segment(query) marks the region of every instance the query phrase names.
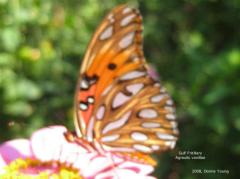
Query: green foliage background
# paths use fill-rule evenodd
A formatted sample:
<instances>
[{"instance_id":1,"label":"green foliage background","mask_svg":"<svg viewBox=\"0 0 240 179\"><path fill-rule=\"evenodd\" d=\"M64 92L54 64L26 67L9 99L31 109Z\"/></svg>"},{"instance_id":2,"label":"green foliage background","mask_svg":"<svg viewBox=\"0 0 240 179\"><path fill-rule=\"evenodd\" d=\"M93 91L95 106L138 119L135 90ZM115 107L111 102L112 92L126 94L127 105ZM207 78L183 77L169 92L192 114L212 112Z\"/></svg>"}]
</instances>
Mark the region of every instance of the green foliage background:
<instances>
[{"instance_id":1,"label":"green foliage background","mask_svg":"<svg viewBox=\"0 0 240 179\"><path fill-rule=\"evenodd\" d=\"M119 4L129 2L133 4L138 4L143 17L144 27L144 47L146 58L155 66L161 75L161 79L172 95L176 102L180 132L180 137L175 151L159 156L159 164L154 175L160 178L167 178L171 179L180 178L186 179L199 178L235 178L239 177L240 161L240 144L239 140L240 128L240 21L240 0L153 0L149 1L91 0L82 1L72 0L66 1L58 0L0 0L0 142L19 137L29 137L34 130L48 125L63 124L73 130L72 113L74 91L81 59L95 29L105 14L112 8ZM206 160L177 160L173 158L180 152L178 151L201 151L206 156ZM192 174L192 169L230 169L230 175L208 174Z\"/></svg>"}]
</instances>

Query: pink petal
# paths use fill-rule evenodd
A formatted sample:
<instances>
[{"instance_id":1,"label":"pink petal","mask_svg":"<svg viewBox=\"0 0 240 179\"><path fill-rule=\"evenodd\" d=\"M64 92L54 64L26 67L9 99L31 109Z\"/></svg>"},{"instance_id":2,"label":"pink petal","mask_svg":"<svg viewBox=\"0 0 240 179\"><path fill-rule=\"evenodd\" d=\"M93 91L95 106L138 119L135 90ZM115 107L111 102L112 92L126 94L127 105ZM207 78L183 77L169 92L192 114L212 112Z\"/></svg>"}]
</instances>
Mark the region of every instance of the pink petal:
<instances>
[{"instance_id":1,"label":"pink petal","mask_svg":"<svg viewBox=\"0 0 240 179\"><path fill-rule=\"evenodd\" d=\"M78 156L76 161L74 162L73 167L80 169L81 175L85 177L85 178L89 177L88 170L88 169L91 164L92 158L94 158L99 154L95 153L92 152L90 153L83 154ZM91 172L90 177L92 174ZM93 171L92 171L93 173L95 172Z\"/></svg>"},{"instance_id":2,"label":"pink petal","mask_svg":"<svg viewBox=\"0 0 240 179\"><path fill-rule=\"evenodd\" d=\"M87 150L81 146L75 143L70 143L65 140L64 141L63 146L62 144L60 151L61 149L61 153L58 160L63 163L67 163L72 164L76 162L78 158L79 157L83 155L86 155L87 154Z\"/></svg>"},{"instance_id":3,"label":"pink petal","mask_svg":"<svg viewBox=\"0 0 240 179\"><path fill-rule=\"evenodd\" d=\"M4 173L5 173L4 166L8 165L7 164L4 160L0 154L0 175Z\"/></svg>"},{"instance_id":4,"label":"pink petal","mask_svg":"<svg viewBox=\"0 0 240 179\"><path fill-rule=\"evenodd\" d=\"M65 131L66 133L67 129L65 127L59 126L52 126L54 127L49 127L40 129L33 133L30 140L32 147L33 152L36 157L37 158L43 161L52 161L55 155L60 155L60 150L61 146L64 142L64 140L62 136Z\"/></svg>"},{"instance_id":5,"label":"pink petal","mask_svg":"<svg viewBox=\"0 0 240 179\"><path fill-rule=\"evenodd\" d=\"M85 165L81 167L81 174L86 178L93 178L95 177L100 179L101 178L129 178L129 177L133 178L137 178L141 179L142 178L147 178L152 179L155 177L145 176L153 171L153 167L149 165L127 161L124 161L124 159L109 152L103 156L99 154L92 157L91 161L89 163L89 160L83 160L88 162L84 163Z\"/></svg>"},{"instance_id":6,"label":"pink petal","mask_svg":"<svg viewBox=\"0 0 240 179\"><path fill-rule=\"evenodd\" d=\"M1 168L6 165L8 164L6 162L0 153L0 168Z\"/></svg>"},{"instance_id":7,"label":"pink petal","mask_svg":"<svg viewBox=\"0 0 240 179\"><path fill-rule=\"evenodd\" d=\"M31 139L32 149L35 156L42 161L50 161L57 160L63 162L67 162L67 160L72 160L73 157L77 155L77 153L85 152L86 150L82 147L76 144L70 143L66 140L63 134L68 130L63 126L49 126L51 127L44 128L37 131L32 135Z\"/></svg>"},{"instance_id":8,"label":"pink petal","mask_svg":"<svg viewBox=\"0 0 240 179\"><path fill-rule=\"evenodd\" d=\"M90 176L95 175L101 172L108 171L106 170L111 170L118 164L123 162L123 159L120 158L115 156L110 153L106 153L104 156L99 154L92 158L91 161L87 167L86 166L84 171L82 168L81 172L85 175L83 176Z\"/></svg>"},{"instance_id":9,"label":"pink petal","mask_svg":"<svg viewBox=\"0 0 240 179\"><path fill-rule=\"evenodd\" d=\"M123 164L119 165L119 168L124 169L126 169L134 171L134 172L139 174L146 175L152 173L154 169L151 165L144 164L128 161L124 162Z\"/></svg>"},{"instance_id":10,"label":"pink petal","mask_svg":"<svg viewBox=\"0 0 240 179\"><path fill-rule=\"evenodd\" d=\"M0 149L1 161L2 159L5 163L9 163L14 160L18 158L22 158L33 157L33 155L30 146L29 140L25 139L14 139L16 140L11 140L4 143L0 145Z\"/></svg>"}]
</instances>

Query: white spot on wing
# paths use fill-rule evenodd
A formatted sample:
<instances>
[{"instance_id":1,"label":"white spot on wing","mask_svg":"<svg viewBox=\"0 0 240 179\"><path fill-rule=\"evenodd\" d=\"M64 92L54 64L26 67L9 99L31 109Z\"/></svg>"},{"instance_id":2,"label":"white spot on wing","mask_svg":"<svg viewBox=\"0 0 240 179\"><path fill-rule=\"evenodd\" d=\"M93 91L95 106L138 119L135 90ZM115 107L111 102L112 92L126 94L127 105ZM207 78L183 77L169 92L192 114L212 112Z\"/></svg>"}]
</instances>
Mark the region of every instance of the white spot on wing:
<instances>
[{"instance_id":1,"label":"white spot on wing","mask_svg":"<svg viewBox=\"0 0 240 179\"><path fill-rule=\"evenodd\" d=\"M175 137L171 135L158 132L156 134L159 139L168 140L175 140Z\"/></svg>"},{"instance_id":2,"label":"white spot on wing","mask_svg":"<svg viewBox=\"0 0 240 179\"><path fill-rule=\"evenodd\" d=\"M94 98L92 97L88 97L88 103L93 104L94 102Z\"/></svg>"},{"instance_id":3,"label":"white spot on wing","mask_svg":"<svg viewBox=\"0 0 240 179\"><path fill-rule=\"evenodd\" d=\"M125 14L129 12L131 12L131 8L127 7L123 9L122 13Z\"/></svg>"},{"instance_id":4,"label":"white spot on wing","mask_svg":"<svg viewBox=\"0 0 240 179\"><path fill-rule=\"evenodd\" d=\"M175 147L176 143L175 141L167 141L166 140L165 145L170 147L172 149Z\"/></svg>"},{"instance_id":5,"label":"white spot on wing","mask_svg":"<svg viewBox=\"0 0 240 179\"><path fill-rule=\"evenodd\" d=\"M94 123L94 119L95 118L91 117L88 125L87 134L87 141L92 142L93 140L93 131Z\"/></svg>"},{"instance_id":6,"label":"white spot on wing","mask_svg":"<svg viewBox=\"0 0 240 179\"><path fill-rule=\"evenodd\" d=\"M113 33L113 26L110 26L108 27L104 30L100 36L100 40L105 40L111 37Z\"/></svg>"},{"instance_id":7,"label":"white spot on wing","mask_svg":"<svg viewBox=\"0 0 240 179\"><path fill-rule=\"evenodd\" d=\"M160 87L160 83L156 82L155 84L154 82L154 87Z\"/></svg>"},{"instance_id":8,"label":"white spot on wing","mask_svg":"<svg viewBox=\"0 0 240 179\"><path fill-rule=\"evenodd\" d=\"M168 105L173 105L173 100L169 99L166 101L167 106Z\"/></svg>"},{"instance_id":9,"label":"white spot on wing","mask_svg":"<svg viewBox=\"0 0 240 179\"><path fill-rule=\"evenodd\" d=\"M153 145L150 147L154 150L159 150L160 148L160 146L158 145Z\"/></svg>"},{"instance_id":10,"label":"white spot on wing","mask_svg":"<svg viewBox=\"0 0 240 179\"><path fill-rule=\"evenodd\" d=\"M144 85L142 83L139 83L135 84L129 85L125 88L134 95L138 93L143 87Z\"/></svg>"},{"instance_id":11,"label":"white spot on wing","mask_svg":"<svg viewBox=\"0 0 240 179\"><path fill-rule=\"evenodd\" d=\"M144 122L143 124L142 122L142 127L147 128L157 128L161 126L159 123L153 122Z\"/></svg>"},{"instance_id":12,"label":"white spot on wing","mask_svg":"<svg viewBox=\"0 0 240 179\"><path fill-rule=\"evenodd\" d=\"M132 97L130 97L125 95L121 92L118 92L120 93L116 93L118 94L114 97L112 107L114 108L118 107L122 105Z\"/></svg>"},{"instance_id":13,"label":"white spot on wing","mask_svg":"<svg viewBox=\"0 0 240 179\"><path fill-rule=\"evenodd\" d=\"M88 108L88 106L84 103L80 102L79 107L81 110L87 110Z\"/></svg>"},{"instance_id":14,"label":"white spot on wing","mask_svg":"<svg viewBox=\"0 0 240 179\"><path fill-rule=\"evenodd\" d=\"M152 149L144 145L139 144L135 144L134 143L133 148L141 152L148 153L149 153L153 150Z\"/></svg>"},{"instance_id":15,"label":"white spot on wing","mask_svg":"<svg viewBox=\"0 0 240 179\"><path fill-rule=\"evenodd\" d=\"M166 118L169 120L175 120L176 118L177 117L173 114L166 114Z\"/></svg>"},{"instance_id":16,"label":"white spot on wing","mask_svg":"<svg viewBox=\"0 0 240 179\"><path fill-rule=\"evenodd\" d=\"M162 87L160 90L160 92L164 93L165 91L166 93L166 88Z\"/></svg>"},{"instance_id":17,"label":"white spot on wing","mask_svg":"<svg viewBox=\"0 0 240 179\"><path fill-rule=\"evenodd\" d=\"M127 122L130 116L131 112L130 110L129 112L125 113L121 118L115 121L111 122L106 125L102 131L103 134L105 134L110 131L115 129L120 128Z\"/></svg>"},{"instance_id":18,"label":"white spot on wing","mask_svg":"<svg viewBox=\"0 0 240 179\"><path fill-rule=\"evenodd\" d=\"M169 112L171 113L175 112L175 108L167 106L165 106L164 109L165 109Z\"/></svg>"},{"instance_id":19,"label":"white spot on wing","mask_svg":"<svg viewBox=\"0 0 240 179\"><path fill-rule=\"evenodd\" d=\"M133 32L131 32L125 36L120 40L119 45L122 49L127 48L133 41L135 33Z\"/></svg>"},{"instance_id":20,"label":"white spot on wing","mask_svg":"<svg viewBox=\"0 0 240 179\"><path fill-rule=\"evenodd\" d=\"M136 56L133 58L132 57L132 61L135 62L140 62L141 58L140 60L140 57Z\"/></svg>"},{"instance_id":21,"label":"white spot on wing","mask_svg":"<svg viewBox=\"0 0 240 179\"><path fill-rule=\"evenodd\" d=\"M105 111L105 106L103 105L101 106L100 106L96 114L97 119L99 120L103 119Z\"/></svg>"},{"instance_id":22,"label":"white spot on wing","mask_svg":"<svg viewBox=\"0 0 240 179\"><path fill-rule=\"evenodd\" d=\"M129 80L141 77L145 75L147 73L140 71L133 71L129 72L124 75L119 79L123 80Z\"/></svg>"},{"instance_id":23,"label":"white spot on wing","mask_svg":"<svg viewBox=\"0 0 240 179\"><path fill-rule=\"evenodd\" d=\"M144 134L140 132L134 132L131 134L131 138L136 141L144 141L148 139L147 135Z\"/></svg>"},{"instance_id":24,"label":"white spot on wing","mask_svg":"<svg viewBox=\"0 0 240 179\"><path fill-rule=\"evenodd\" d=\"M135 16L135 14L130 14L132 15L126 16L126 17L122 19L120 24L121 26L125 26L128 25Z\"/></svg>"},{"instance_id":25,"label":"white spot on wing","mask_svg":"<svg viewBox=\"0 0 240 179\"><path fill-rule=\"evenodd\" d=\"M103 137L101 139L102 142L112 142L118 139L120 136L119 134L113 134L115 135L111 135Z\"/></svg>"},{"instance_id":26,"label":"white spot on wing","mask_svg":"<svg viewBox=\"0 0 240 179\"><path fill-rule=\"evenodd\" d=\"M172 127L172 128L176 128L177 127L177 123L175 121L171 121L170 123Z\"/></svg>"},{"instance_id":27,"label":"white spot on wing","mask_svg":"<svg viewBox=\"0 0 240 179\"><path fill-rule=\"evenodd\" d=\"M163 94L159 94L151 97L151 102L154 103L158 103L163 100L163 99L167 96Z\"/></svg>"},{"instance_id":28,"label":"white spot on wing","mask_svg":"<svg viewBox=\"0 0 240 179\"><path fill-rule=\"evenodd\" d=\"M138 54L134 53L132 55L131 53L130 59L134 62L140 62L141 58Z\"/></svg>"},{"instance_id":29,"label":"white spot on wing","mask_svg":"<svg viewBox=\"0 0 240 179\"><path fill-rule=\"evenodd\" d=\"M143 109L139 112L139 116L142 118L155 118L159 115L158 114L155 110L151 109Z\"/></svg>"},{"instance_id":30,"label":"white spot on wing","mask_svg":"<svg viewBox=\"0 0 240 179\"><path fill-rule=\"evenodd\" d=\"M80 82L80 89L88 89L89 88L89 84L86 80L82 79Z\"/></svg>"},{"instance_id":31,"label":"white spot on wing","mask_svg":"<svg viewBox=\"0 0 240 179\"><path fill-rule=\"evenodd\" d=\"M173 131L174 134L178 135L179 133L178 129L174 128Z\"/></svg>"},{"instance_id":32,"label":"white spot on wing","mask_svg":"<svg viewBox=\"0 0 240 179\"><path fill-rule=\"evenodd\" d=\"M115 20L114 19L114 18L113 14L109 14L108 19L112 24Z\"/></svg>"}]
</instances>

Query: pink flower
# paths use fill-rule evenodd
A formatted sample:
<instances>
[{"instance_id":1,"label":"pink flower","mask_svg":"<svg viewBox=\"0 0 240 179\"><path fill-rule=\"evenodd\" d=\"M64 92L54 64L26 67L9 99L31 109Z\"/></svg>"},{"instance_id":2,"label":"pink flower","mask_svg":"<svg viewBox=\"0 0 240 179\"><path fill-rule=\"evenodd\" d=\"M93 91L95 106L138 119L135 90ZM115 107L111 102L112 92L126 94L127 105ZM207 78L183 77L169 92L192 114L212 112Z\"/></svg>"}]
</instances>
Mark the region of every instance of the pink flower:
<instances>
[{"instance_id":1,"label":"pink flower","mask_svg":"<svg viewBox=\"0 0 240 179\"><path fill-rule=\"evenodd\" d=\"M80 145L75 143L70 143L65 139L64 134L67 130L64 126L52 126L50 127L41 129L37 131L31 136L30 140L22 139L11 140L0 145L0 178L3 176L12 176L13 174L24 177L27 176L46 176L46 178L58 178L65 176L64 178L76 178L99 179L131 178L138 179L154 179L154 177L148 175L154 170L151 165L141 163L128 159L122 157L111 152L108 152L101 154L96 151L89 151L85 145L85 144Z\"/></svg>"}]
</instances>

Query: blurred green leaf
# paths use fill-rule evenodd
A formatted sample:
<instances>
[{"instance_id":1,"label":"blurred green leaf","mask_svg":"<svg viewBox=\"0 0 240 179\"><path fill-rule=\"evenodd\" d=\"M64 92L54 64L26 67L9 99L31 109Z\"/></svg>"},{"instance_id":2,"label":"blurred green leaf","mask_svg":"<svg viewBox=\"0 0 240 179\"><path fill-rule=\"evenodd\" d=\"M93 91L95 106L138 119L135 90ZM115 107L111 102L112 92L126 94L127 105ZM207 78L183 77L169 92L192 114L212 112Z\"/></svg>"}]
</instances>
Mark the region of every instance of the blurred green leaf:
<instances>
[{"instance_id":1,"label":"blurred green leaf","mask_svg":"<svg viewBox=\"0 0 240 179\"><path fill-rule=\"evenodd\" d=\"M8 53L0 53L0 67L9 67L10 68L14 67L15 63L14 56Z\"/></svg>"},{"instance_id":2,"label":"blurred green leaf","mask_svg":"<svg viewBox=\"0 0 240 179\"><path fill-rule=\"evenodd\" d=\"M237 154L238 155L240 155L240 144L236 144L233 148L233 150L232 148L233 152Z\"/></svg>"},{"instance_id":3,"label":"blurred green leaf","mask_svg":"<svg viewBox=\"0 0 240 179\"><path fill-rule=\"evenodd\" d=\"M4 29L1 32L1 37L4 48L9 51L15 51L18 46L21 40L20 33L17 28L11 27L13 28L8 27Z\"/></svg>"},{"instance_id":4,"label":"blurred green leaf","mask_svg":"<svg viewBox=\"0 0 240 179\"><path fill-rule=\"evenodd\" d=\"M0 0L0 4L3 4L7 3L8 0Z\"/></svg>"},{"instance_id":5,"label":"blurred green leaf","mask_svg":"<svg viewBox=\"0 0 240 179\"><path fill-rule=\"evenodd\" d=\"M28 46L24 46L24 47L20 49L19 54L21 58L30 60L35 61L40 59L41 55L41 53L39 49L30 47Z\"/></svg>"},{"instance_id":6,"label":"blurred green leaf","mask_svg":"<svg viewBox=\"0 0 240 179\"><path fill-rule=\"evenodd\" d=\"M208 92L204 97L204 102L207 104L213 104L218 102L224 98L224 97L228 95L229 91L228 87L225 86L221 84L217 84L219 85L216 85L213 89L208 91Z\"/></svg>"},{"instance_id":7,"label":"blurred green leaf","mask_svg":"<svg viewBox=\"0 0 240 179\"><path fill-rule=\"evenodd\" d=\"M5 111L7 114L11 114L16 116L18 115L23 116L25 117L30 115L33 111L32 106L25 102L21 101L16 101L13 103L9 103L4 107Z\"/></svg>"},{"instance_id":8,"label":"blurred green leaf","mask_svg":"<svg viewBox=\"0 0 240 179\"><path fill-rule=\"evenodd\" d=\"M229 62L230 64L234 66L240 66L240 50L239 49L235 49L229 52L229 58L228 56Z\"/></svg>"},{"instance_id":9,"label":"blurred green leaf","mask_svg":"<svg viewBox=\"0 0 240 179\"><path fill-rule=\"evenodd\" d=\"M25 79L18 79L17 81L13 81L9 83L6 84L6 86L3 86L6 88L5 95L7 101L20 100L18 99L28 100L32 100L37 99L41 97L42 93L40 89L37 85L30 81Z\"/></svg>"}]
</instances>

